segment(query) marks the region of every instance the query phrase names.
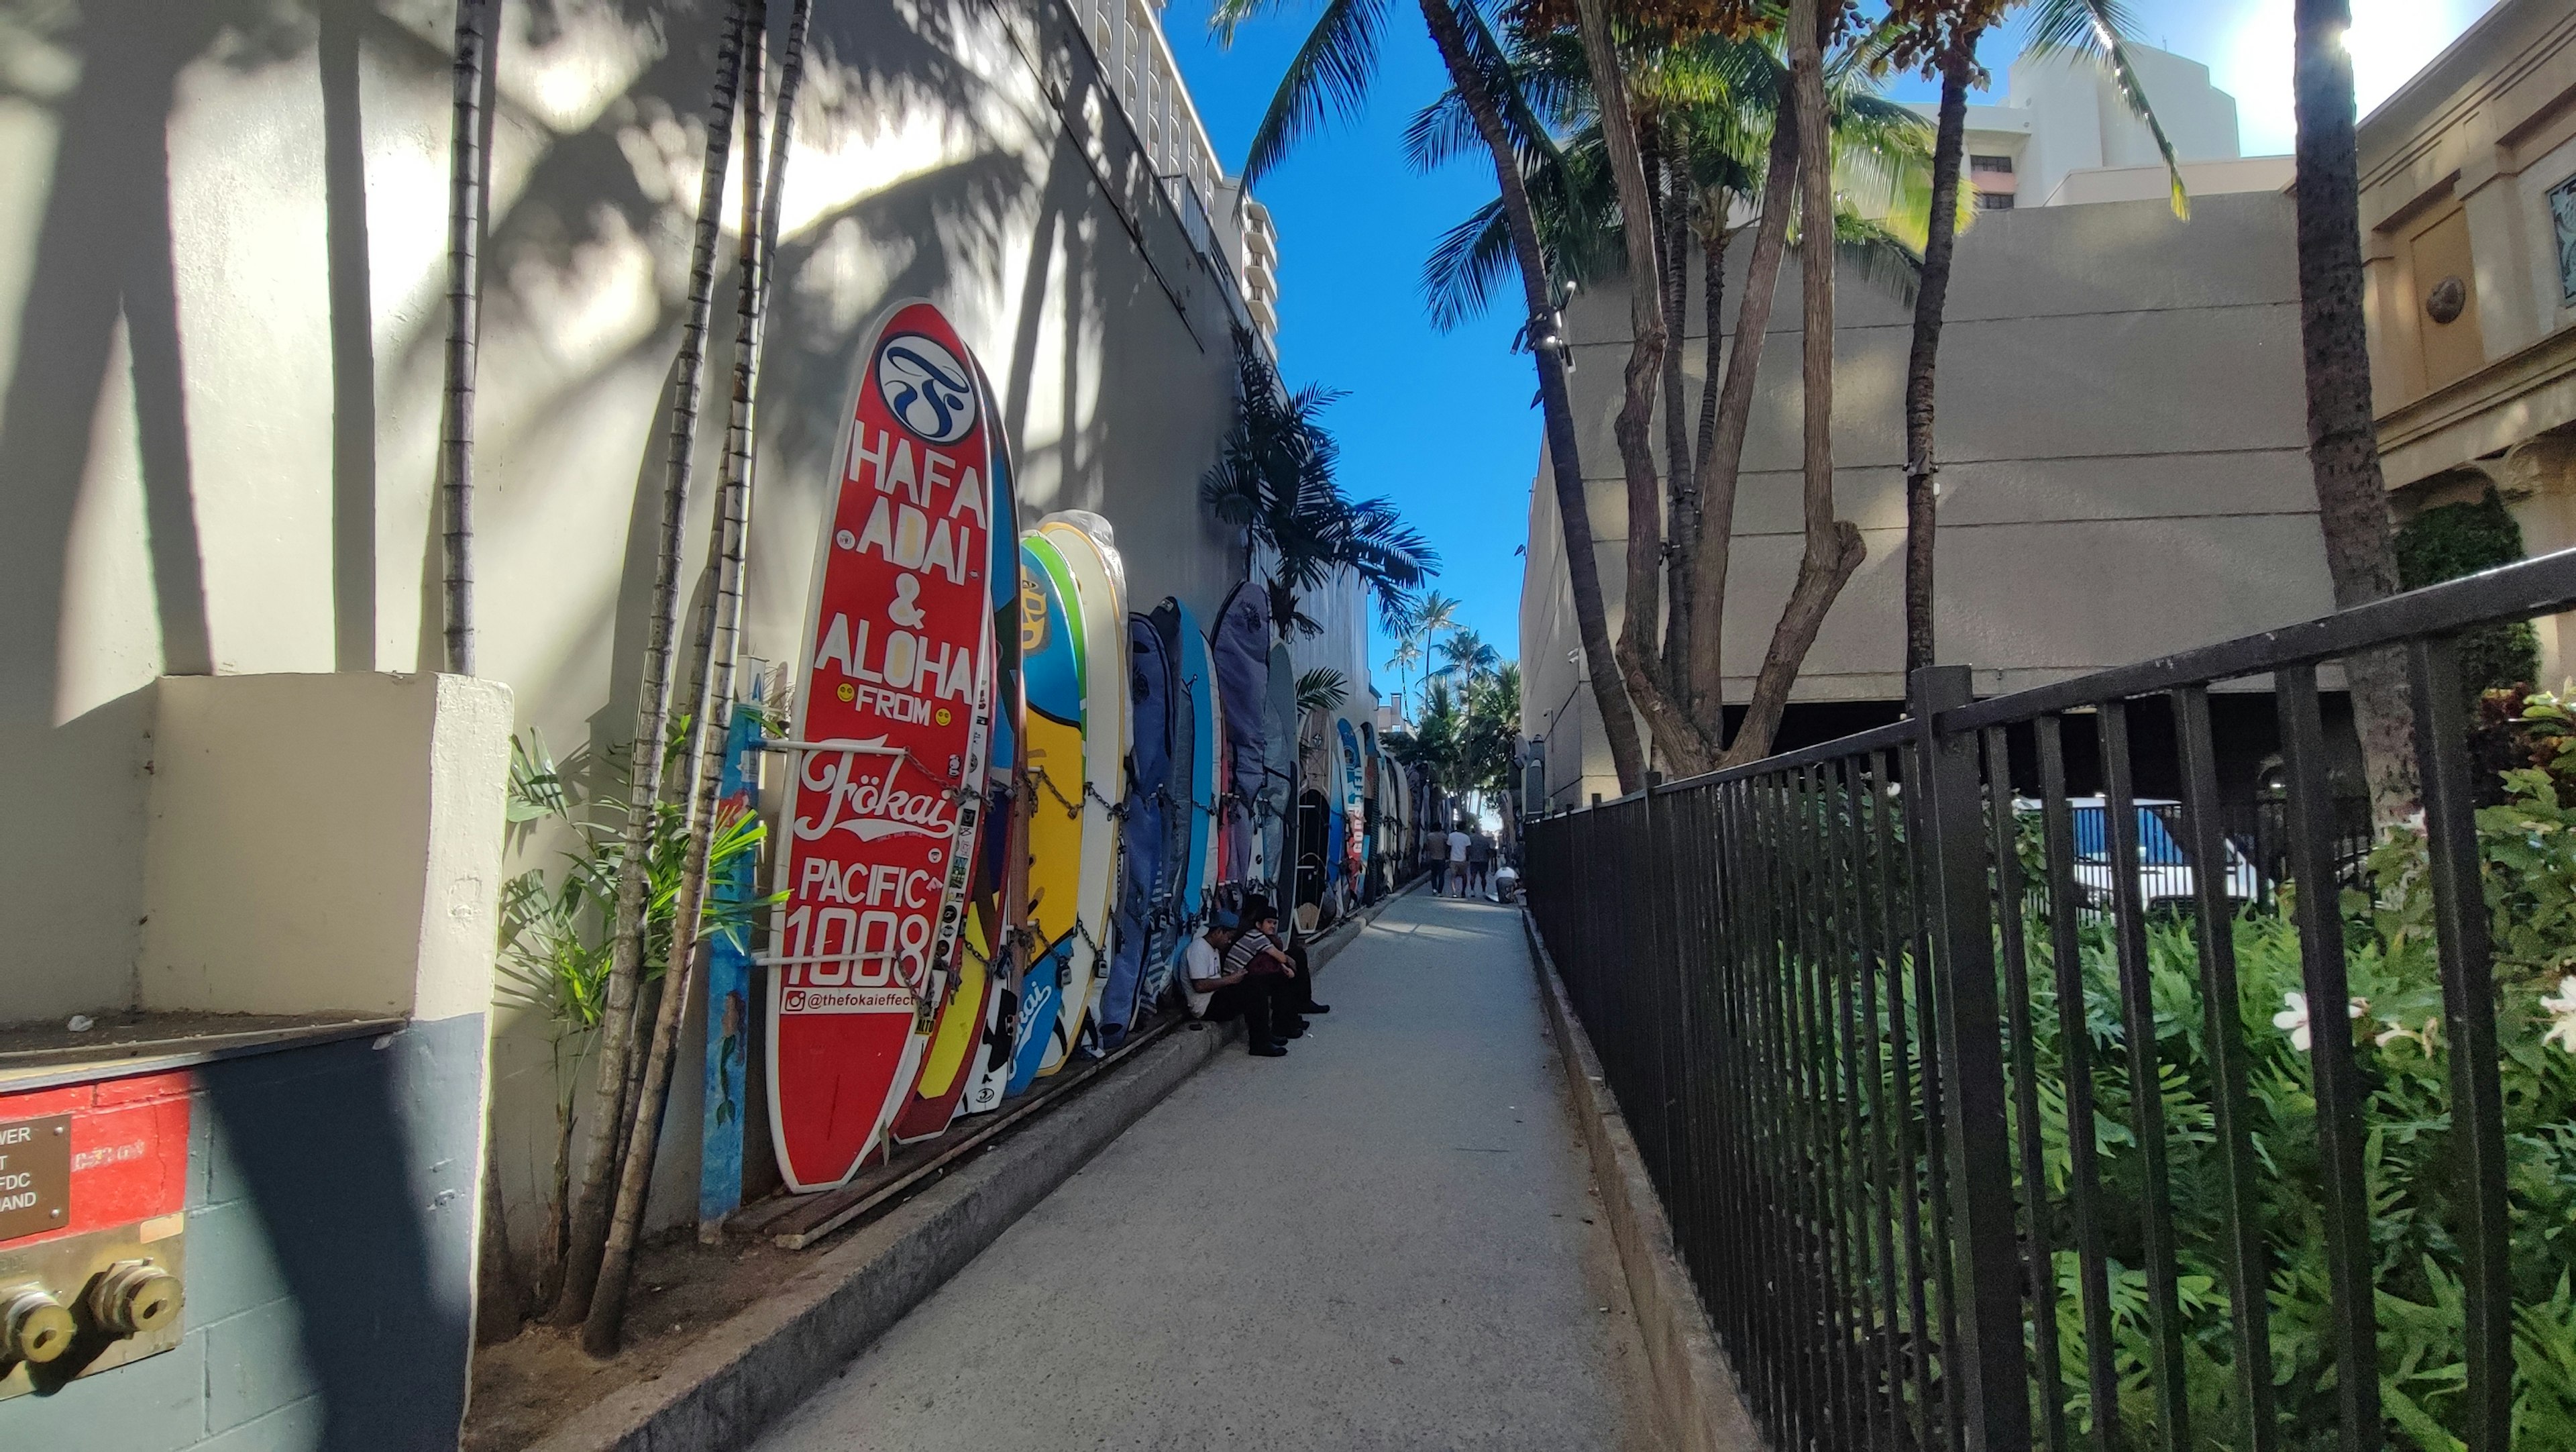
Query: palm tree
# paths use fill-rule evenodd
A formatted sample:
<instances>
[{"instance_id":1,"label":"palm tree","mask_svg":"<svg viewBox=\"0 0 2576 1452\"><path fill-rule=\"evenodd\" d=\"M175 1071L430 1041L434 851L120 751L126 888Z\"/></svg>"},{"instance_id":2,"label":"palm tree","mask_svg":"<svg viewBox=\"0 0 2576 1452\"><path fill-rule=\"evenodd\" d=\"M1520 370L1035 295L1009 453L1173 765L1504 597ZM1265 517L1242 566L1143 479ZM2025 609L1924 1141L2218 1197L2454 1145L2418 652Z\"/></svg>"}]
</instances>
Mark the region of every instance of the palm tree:
<instances>
[{"instance_id":1,"label":"palm tree","mask_svg":"<svg viewBox=\"0 0 2576 1452\"><path fill-rule=\"evenodd\" d=\"M781 223L780 179L791 145L812 0L794 0L782 49L782 68L767 165L761 163L764 0L754 0L743 64L754 80L743 100L744 158L740 236L737 334L723 479L710 550L716 580L692 651L700 693L689 721L685 760L695 766L696 778L675 912L670 963L618 1185L618 1194L598 1284L584 1326L581 1344L595 1357L616 1351L680 1030L690 990L715 838L723 762L723 733L712 724L730 719L741 630L746 546L752 499L757 389L771 264Z\"/></svg>"},{"instance_id":2,"label":"palm tree","mask_svg":"<svg viewBox=\"0 0 2576 1452\"><path fill-rule=\"evenodd\" d=\"M1275 561L1269 582L1273 623L1283 641L1294 628L1313 635L1323 628L1297 607L1301 597L1325 586L1343 569L1354 573L1377 605L1382 622L1391 633L1402 629L1412 607L1412 592L1439 570L1439 556L1385 497L1350 501L1337 482L1338 443L1320 423L1320 413L1343 395L1313 384L1288 394L1268 360L1247 335L1237 334L1239 409L1215 463L1202 478L1202 499L1223 523L1244 530L1245 574L1250 579L1257 550L1267 547Z\"/></svg>"},{"instance_id":3,"label":"palm tree","mask_svg":"<svg viewBox=\"0 0 2576 1452\"><path fill-rule=\"evenodd\" d=\"M1514 136L1537 134L1516 91L1493 85L1501 54L1476 5L1447 0L1417 0L1429 34L1495 169L1525 307L1521 336L1536 365L1552 482L1558 501L1578 626L1607 739L1624 790L1643 782L1645 758L1615 665L1595 555L1574 419L1565 380L1566 362L1556 311L1559 300L1549 273ZM1335 113L1346 116L1360 109L1375 68L1385 0L1327 0L1315 28L1290 63L1255 135L1245 166L1246 181L1254 181L1282 160L1292 146ZM1279 0L1217 0L1210 26L1225 43L1241 21L1275 5Z\"/></svg>"},{"instance_id":4,"label":"palm tree","mask_svg":"<svg viewBox=\"0 0 2576 1452\"><path fill-rule=\"evenodd\" d=\"M454 41L446 351L441 438L443 559L442 590L444 669L453 674L475 674L472 543L473 417L479 338L479 247L488 197L488 161L483 146L484 106L492 0L457 0Z\"/></svg>"},{"instance_id":5,"label":"palm tree","mask_svg":"<svg viewBox=\"0 0 2576 1452\"><path fill-rule=\"evenodd\" d=\"M2364 313L2364 277L2359 245L2356 109L2351 58L2343 42L2350 25L2350 0L2295 0L2294 65L2296 235L2311 471L2336 606L2348 608L2395 593L2399 586L2373 418ZM2391 822L2412 814L2417 795L2414 736L2401 661L2396 652L2375 652L2344 662L2377 819Z\"/></svg>"},{"instance_id":6,"label":"palm tree","mask_svg":"<svg viewBox=\"0 0 2576 1452\"><path fill-rule=\"evenodd\" d=\"M653 747L668 735L684 524L691 485L725 176L742 77L751 0L730 0L710 100L687 300L672 388L655 579L633 750L633 801L650 802L662 798L663 754ZM612 959L599 1038L597 1080L582 1188L572 1212L564 1279L551 1319L557 1325L578 1324L587 1316L610 1232L620 1153L631 1133L630 1068L642 967L650 812L635 812L628 819L615 900Z\"/></svg>"},{"instance_id":7,"label":"palm tree","mask_svg":"<svg viewBox=\"0 0 2576 1452\"><path fill-rule=\"evenodd\" d=\"M1448 639L1440 643L1438 651L1443 663L1443 675L1455 679L1457 687L1462 693L1492 673L1501 662L1497 650L1471 629L1460 628L1452 632Z\"/></svg>"},{"instance_id":8,"label":"palm tree","mask_svg":"<svg viewBox=\"0 0 2576 1452\"><path fill-rule=\"evenodd\" d=\"M1427 686L1429 675L1428 654L1436 644L1438 636L1445 631L1453 632L1459 628L1458 613L1463 607L1459 600L1435 591L1428 591L1418 600L1411 615L1412 633L1419 647L1423 662L1423 681Z\"/></svg>"},{"instance_id":9,"label":"palm tree","mask_svg":"<svg viewBox=\"0 0 2576 1452\"><path fill-rule=\"evenodd\" d=\"M1745 203L1759 206L1755 242L1734 336L1762 336L1797 210L1791 198L1800 168L1796 125L1781 124L1790 73L1773 37L1665 36L1639 28L1617 55L1619 101L1635 100L1639 118L1617 122L1599 105L1590 49L1559 30L1522 38L1504 79L1570 135L1563 143L1524 146L1558 267L1583 277L1622 267L1648 287L1632 288L1632 324L1680 334L1692 232L1698 232L1708 318L1706 367L1695 442L1688 427L1679 350L1633 352L1618 435L1630 491L1629 592L1643 607L1628 611L1620 638L1627 689L1671 761L1685 771L1710 764L1724 731L1719 647L1736 489L1761 350L1739 348L1721 371L1724 260ZM1823 68L1829 115L1832 223L1821 235L1833 252L1910 299L1917 261L1902 231L1927 202L1928 132L1917 116L1874 93L1871 75L1886 47L1884 27L1838 49ZM1791 596L1792 627L1776 634L1737 751L1762 747L1838 582L1826 567ZM1425 269L1435 320L1449 321L1479 305L1503 258L1487 212L1450 232ZM1457 102L1446 98L1414 121L1416 163L1434 164L1462 144ZM1609 133L1623 127L1645 143L1636 164L1652 161L1659 186L1643 188L1642 200L1620 196ZM1820 519L1810 519L1808 556L1841 567L1856 537L1831 520L1829 492ZM1669 489L1657 482L1648 422L1661 379ZM1877 221L1846 198L1871 192L1895 222ZM1669 608L1660 597L1664 576L1673 581ZM1669 548L1658 523L1671 517Z\"/></svg>"},{"instance_id":10,"label":"palm tree","mask_svg":"<svg viewBox=\"0 0 2576 1452\"><path fill-rule=\"evenodd\" d=\"M1385 664L1396 676L1398 684L1398 719L1410 719L1405 704L1407 690L1406 673L1424 659L1420 638L1408 629L1398 636L1394 650Z\"/></svg>"},{"instance_id":11,"label":"palm tree","mask_svg":"<svg viewBox=\"0 0 2576 1452\"><path fill-rule=\"evenodd\" d=\"M1932 196L1905 388L1907 526L1904 589L1905 660L1908 671L1934 663L1934 560L1937 516L1934 451L1935 374L1959 213L1958 201L1968 90L1979 75L1974 53L1980 36L2013 0L1932 0L1921 15L1910 18L1889 59L1899 67L1918 62L1942 80L1931 172ZM2176 215L2187 215L2187 200L2173 147L2158 121L2122 43L2131 21L2119 0L2034 0L2028 50L2035 55L2067 54L2088 58L2109 73L2130 112L2145 122L2167 165Z\"/></svg>"}]
</instances>

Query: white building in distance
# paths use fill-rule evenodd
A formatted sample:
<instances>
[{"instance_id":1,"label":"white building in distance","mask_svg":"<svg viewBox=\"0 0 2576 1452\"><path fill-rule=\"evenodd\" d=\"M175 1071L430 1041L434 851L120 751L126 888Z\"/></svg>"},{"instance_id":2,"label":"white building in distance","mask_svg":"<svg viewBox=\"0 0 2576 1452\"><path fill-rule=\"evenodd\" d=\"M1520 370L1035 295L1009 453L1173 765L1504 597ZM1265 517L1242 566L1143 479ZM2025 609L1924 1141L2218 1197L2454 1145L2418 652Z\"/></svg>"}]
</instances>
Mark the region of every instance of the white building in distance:
<instances>
[{"instance_id":1,"label":"white building in distance","mask_svg":"<svg viewBox=\"0 0 2576 1452\"><path fill-rule=\"evenodd\" d=\"M1967 175L1982 208L1997 209L2162 198L2168 193L2167 169L2147 125L2131 114L2110 77L2091 62L2075 57L2035 58L2025 55L2008 70L2007 101L1967 107ZM2292 177L2291 157L2241 157L2236 101L2212 84L2207 65L2149 46L2133 43L2125 46L2149 101L2174 148L2191 196L2287 189ZM1938 109L1928 104L1911 107L1931 120Z\"/></svg>"}]
</instances>

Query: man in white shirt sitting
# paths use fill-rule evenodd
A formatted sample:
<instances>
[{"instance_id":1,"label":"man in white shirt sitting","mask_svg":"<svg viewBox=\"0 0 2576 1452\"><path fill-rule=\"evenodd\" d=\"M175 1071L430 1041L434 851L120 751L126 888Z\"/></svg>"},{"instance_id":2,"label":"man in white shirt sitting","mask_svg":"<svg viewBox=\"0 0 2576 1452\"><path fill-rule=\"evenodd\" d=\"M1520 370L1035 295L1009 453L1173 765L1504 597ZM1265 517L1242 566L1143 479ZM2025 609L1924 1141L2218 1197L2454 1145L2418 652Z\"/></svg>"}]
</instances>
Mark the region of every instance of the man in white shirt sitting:
<instances>
[{"instance_id":1,"label":"man in white shirt sitting","mask_svg":"<svg viewBox=\"0 0 2576 1452\"><path fill-rule=\"evenodd\" d=\"M1466 896L1468 888L1468 862L1471 839L1461 826L1453 826L1446 840L1448 855L1446 871L1446 884L1460 897Z\"/></svg>"},{"instance_id":2,"label":"man in white shirt sitting","mask_svg":"<svg viewBox=\"0 0 2576 1452\"><path fill-rule=\"evenodd\" d=\"M1192 939L1184 953L1185 994L1193 1016L1209 1022L1224 1022L1240 1016L1246 1023L1249 1053L1261 1057L1284 1057L1287 1049L1277 1032L1287 1018L1285 993L1292 992L1291 979L1281 974L1255 972L1250 966L1229 970L1224 960L1243 930L1238 913L1219 908L1204 933Z\"/></svg>"}]
</instances>

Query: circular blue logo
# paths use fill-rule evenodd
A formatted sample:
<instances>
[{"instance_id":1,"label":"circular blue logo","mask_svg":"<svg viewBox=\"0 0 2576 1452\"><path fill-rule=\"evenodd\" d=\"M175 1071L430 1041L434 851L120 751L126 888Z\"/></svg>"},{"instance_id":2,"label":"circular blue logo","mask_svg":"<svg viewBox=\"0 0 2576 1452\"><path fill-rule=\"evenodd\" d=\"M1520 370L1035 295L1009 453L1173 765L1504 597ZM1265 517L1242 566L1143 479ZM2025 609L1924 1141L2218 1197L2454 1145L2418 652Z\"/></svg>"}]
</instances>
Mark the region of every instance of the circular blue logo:
<instances>
[{"instance_id":1,"label":"circular blue logo","mask_svg":"<svg viewBox=\"0 0 2576 1452\"><path fill-rule=\"evenodd\" d=\"M876 383L887 408L909 431L931 443L952 443L964 437L975 426L977 407L968 368L941 343L925 335L910 333L890 337L880 348L876 371Z\"/></svg>"}]
</instances>

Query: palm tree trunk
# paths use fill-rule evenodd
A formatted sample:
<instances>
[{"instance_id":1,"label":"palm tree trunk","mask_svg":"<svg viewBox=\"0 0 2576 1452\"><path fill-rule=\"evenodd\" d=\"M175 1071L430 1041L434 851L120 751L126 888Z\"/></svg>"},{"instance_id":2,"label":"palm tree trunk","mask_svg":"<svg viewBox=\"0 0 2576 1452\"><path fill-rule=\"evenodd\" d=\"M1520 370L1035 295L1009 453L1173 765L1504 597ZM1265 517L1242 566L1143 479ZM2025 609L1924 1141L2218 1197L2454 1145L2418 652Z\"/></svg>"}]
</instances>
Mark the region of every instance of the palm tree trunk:
<instances>
[{"instance_id":1,"label":"palm tree trunk","mask_svg":"<svg viewBox=\"0 0 2576 1452\"><path fill-rule=\"evenodd\" d=\"M1794 107L1780 107L1774 123L1758 220L1709 445L1699 453L1701 538L1693 581L1696 636L1688 689L1714 739L1723 737L1722 629L1736 497L1757 375L1783 260L1800 167L1800 129Z\"/></svg>"},{"instance_id":2,"label":"palm tree trunk","mask_svg":"<svg viewBox=\"0 0 2576 1452\"><path fill-rule=\"evenodd\" d=\"M556 1325L579 1324L587 1314L607 1242L624 1128L631 1118L627 1090L642 959L654 805L660 801L678 615L683 528L692 476L724 182L740 85L749 0L732 0L717 56L693 246L691 279L671 397L671 417L649 640L641 689L613 929L611 966L603 1007L596 1096L581 1192L572 1210L563 1284L549 1319Z\"/></svg>"},{"instance_id":3,"label":"palm tree trunk","mask_svg":"<svg viewBox=\"0 0 2576 1452\"><path fill-rule=\"evenodd\" d=\"M1665 630L1658 681L1686 718L1690 719L1685 691L1686 663L1694 622L1689 591L1679 583L1688 579L1698 540L1694 458L1687 410L1684 360L1690 220L1692 199L1689 167L1676 137L1662 149L1665 187L1660 255L1666 346L1663 363L1669 556L1664 573L1668 582Z\"/></svg>"},{"instance_id":4,"label":"palm tree trunk","mask_svg":"<svg viewBox=\"0 0 2576 1452\"><path fill-rule=\"evenodd\" d=\"M1937 516L1934 453L1935 375L1955 243L1959 178L1964 148L1964 115L1979 29L1963 26L1940 57L1942 82L1934 151L1929 221L1916 301L1904 405L1907 443L1904 603L1905 663L1907 673L1934 663L1934 563Z\"/></svg>"},{"instance_id":5,"label":"palm tree trunk","mask_svg":"<svg viewBox=\"0 0 2576 1452\"><path fill-rule=\"evenodd\" d=\"M1691 775L1705 769L1713 755L1712 743L1677 708L1654 674L1659 663L1664 558L1663 487L1657 473L1652 438L1653 412L1666 349L1665 289L1659 264L1654 202L1605 0L1578 0L1579 27L1622 217L1630 302L1631 348L1625 371L1623 399L1613 430L1623 465L1627 501L1626 595L1615 655L1630 699L1649 724L1655 746L1675 771Z\"/></svg>"},{"instance_id":6,"label":"palm tree trunk","mask_svg":"<svg viewBox=\"0 0 2576 1452\"><path fill-rule=\"evenodd\" d=\"M1698 641L1702 633L1712 637L1706 652L1714 659L1723 648L1713 637L1723 624L1722 611L1708 615L1697 584L1700 573L1699 557L1705 546L1706 522L1699 490L1706 482L1702 472L1715 446L1720 392L1725 256L1730 236L1725 225L1730 198L1722 189L1713 196L1713 221L1702 239L1703 295L1703 378L1690 492L1691 559L1687 568L1672 571L1676 602L1687 599L1690 636L1678 660L1668 663L1668 676L1687 713L1713 741L1724 739L1722 702L1713 694L1704 694L1692 665L1701 651ZM1731 517L1721 531L1721 542L1731 527Z\"/></svg>"},{"instance_id":7,"label":"palm tree trunk","mask_svg":"<svg viewBox=\"0 0 2576 1452\"><path fill-rule=\"evenodd\" d=\"M2296 233L2311 470L2335 604L2346 609L2398 591L2384 480L2377 452L2363 304L2364 276L2359 246L2357 147L2352 63L2342 41L2350 23L2349 0L2298 0L2295 7ZM2417 794L2413 732L2401 659L2391 650L2346 659L2345 667L2377 820L2400 821L2415 810Z\"/></svg>"},{"instance_id":8,"label":"palm tree trunk","mask_svg":"<svg viewBox=\"0 0 2576 1452\"><path fill-rule=\"evenodd\" d=\"M472 545L473 417L479 347L480 258L489 193L486 103L498 0L457 0L454 39L446 345L438 491L442 517L442 597L443 670L464 676L476 674ZM487 1343L514 1334L524 1316L526 1291L509 1240L497 1169L498 1125L487 1105L477 1269L477 1341Z\"/></svg>"},{"instance_id":9,"label":"palm tree trunk","mask_svg":"<svg viewBox=\"0 0 2576 1452\"><path fill-rule=\"evenodd\" d=\"M757 391L767 303L779 221L779 184L792 138L792 115L800 85L812 0L794 0L784 45L778 107L768 165L760 166L762 39L766 26L765 0L753 0L744 63L752 82L743 99L745 164L740 256L741 285L725 472L715 529L716 580L710 620L696 647L702 684L685 757L697 770L688 846L675 906L671 961L621 1178L600 1278L583 1331L583 1346L594 1355L610 1355L618 1343L659 1135L659 1124L674 1070L680 1026L689 1000L722 777L722 733L710 723L729 712L739 654L747 538L753 497Z\"/></svg>"},{"instance_id":10,"label":"palm tree trunk","mask_svg":"<svg viewBox=\"0 0 2576 1452\"><path fill-rule=\"evenodd\" d=\"M1549 455L1550 473L1559 508L1571 590L1589 677L1623 792L1636 790L1644 783L1645 759L1610 639L1574 423L1560 351L1538 344L1549 329L1553 312L1547 290L1547 274L1528 191L1494 96L1473 63L1465 33L1449 0L1420 0L1424 18L1452 82L1461 95L1493 159L1507 225L1522 281Z\"/></svg>"},{"instance_id":11,"label":"palm tree trunk","mask_svg":"<svg viewBox=\"0 0 2576 1452\"><path fill-rule=\"evenodd\" d=\"M494 0L457 0L454 42L445 386L441 436L443 561L442 590L444 670L461 675L475 674L472 543L473 417L479 341L479 248L489 183L483 144L483 103Z\"/></svg>"},{"instance_id":12,"label":"palm tree trunk","mask_svg":"<svg viewBox=\"0 0 2576 1452\"><path fill-rule=\"evenodd\" d=\"M1801 170L1802 395L1804 552L1797 576L1761 666L1744 719L1724 758L1729 766L1767 755L1794 680L1835 598L1866 554L1858 528L1834 517L1834 475L1831 432L1834 389L1834 295L1835 267L1833 187L1828 149L1820 146L1812 164ZM1800 134L1820 138L1828 136L1821 49L1827 17L1821 16L1819 0L1792 0L1788 21L1795 113Z\"/></svg>"}]
</instances>

